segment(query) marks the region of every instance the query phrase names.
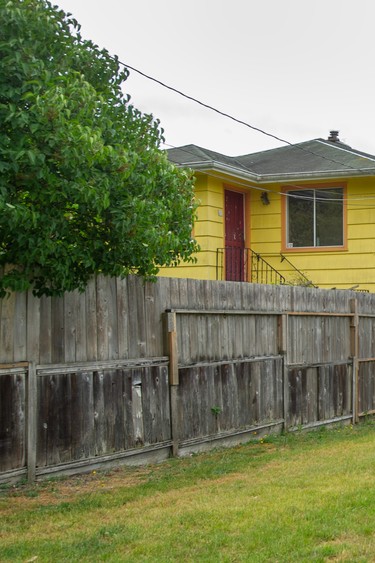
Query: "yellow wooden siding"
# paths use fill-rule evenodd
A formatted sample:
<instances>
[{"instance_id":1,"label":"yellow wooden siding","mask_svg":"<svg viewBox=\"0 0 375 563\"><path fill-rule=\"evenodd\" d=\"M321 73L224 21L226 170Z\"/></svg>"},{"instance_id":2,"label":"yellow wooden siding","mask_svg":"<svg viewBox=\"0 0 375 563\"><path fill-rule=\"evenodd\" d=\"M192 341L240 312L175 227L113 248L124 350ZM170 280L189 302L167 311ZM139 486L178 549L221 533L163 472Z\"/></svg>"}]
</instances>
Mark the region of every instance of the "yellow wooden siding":
<instances>
[{"instance_id":1,"label":"yellow wooden siding","mask_svg":"<svg viewBox=\"0 0 375 563\"><path fill-rule=\"evenodd\" d=\"M375 208L371 209L361 208L358 203L357 207L350 206L351 218L351 225L375 225ZM369 205L375 205L375 199L374 202L369 201Z\"/></svg>"},{"instance_id":2,"label":"yellow wooden siding","mask_svg":"<svg viewBox=\"0 0 375 563\"><path fill-rule=\"evenodd\" d=\"M275 265L279 258L281 246L281 196L278 194L279 188L276 184L265 188L261 191L252 189L251 196L251 249L261 255L268 255L264 258L276 268L279 272L281 270ZM261 199L262 191L266 191L269 201L269 205L264 205Z\"/></svg>"},{"instance_id":3,"label":"yellow wooden siding","mask_svg":"<svg viewBox=\"0 0 375 563\"><path fill-rule=\"evenodd\" d=\"M224 209L223 211L224 196L223 183L206 175L197 174L195 191L196 199L199 203L197 214L197 220L194 226L194 237L200 245L201 250L197 256L197 264L192 264L183 262L176 268L162 268L159 275L171 277L201 279L207 279L212 280L216 279L216 250L223 247L224 227Z\"/></svg>"},{"instance_id":4,"label":"yellow wooden siding","mask_svg":"<svg viewBox=\"0 0 375 563\"><path fill-rule=\"evenodd\" d=\"M221 241L222 239L223 226L222 223L211 221L200 221L196 223L194 230L195 236L196 238L205 237L207 232L210 238L219 238Z\"/></svg>"},{"instance_id":5,"label":"yellow wooden siding","mask_svg":"<svg viewBox=\"0 0 375 563\"><path fill-rule=\"evenodd\" d=\"M166 277L177 278L190 278L195 279L216 280L216 271L210 266L205 265L200 262L199 264L191 265L179 265L178 267L162 268L158 276ZM204 252L201 257L204 261Z\"/></svg>"},{"instance_id":6,"label":"yellow wooden siding","mask_svg":"<svg viewBox=\"0 0 375 563\"><path fill-rule=\"evenodd\" d=\"M276 243L280 247L280 227L274 228L270 226L266 231L264 228L252 229L251 234L252 247L258 244L271 244Z\"/></svg>"},{"instance_id":7,"label":"yellow wooden siding","mask_svg":"<svg viewBox=\"0 0 375 563\"><path fill-rule=\"evenodd\" d=\"M344 289L358 284L360 288L375 291L375 183L373 179L367 178L355 178L342 183L347 185L347 248L328 251L313 250L305 251L283 250L284 255L315 284L323 288L335 287ZM267 257L268 261L288 277L292 277L292 269L287 267L286 263L280 263L279 257ZM261 253L272 253L272 245L267 244L267 236L264 232L265 245L262 252L262 233L260 228L256 235L259 242L257 251ZM274 187L275 191L282 192L282 185ZM305 184L314 187L319 186L318 182ZM336 182L340 183L340 180L332 180L332 183ZM281 228L279 252L281 248ZM370 198L374 196L374 200L362 198ZM281 216L281 203L279 207ZM272 237L275 234L273 229Z\"/></svg>"},{"instance_id":8,"label":"yellow wooden siding","mask_svg":"<svg viewBox=\"0 0 375 563\"><path fill-rule=\"evenodd\" d=\"M222 224L223 220L223 211L221 207L215 207L207 205L201 205L198 209L197 216L198 214L198 221L209 221L216 222Z\"/></svg>"},{"instance_id":9,"label":"yellow wooden siding","mask_svg":"<svg viewBox=\"0 0 375 563\"><path fill-rule=\"evenodd\" d=\"M196 186L196 194L200 204L198 211L198 220L195 225L194 235L201 247L201 251L198 255L198 263L194 265L182 265L177 268L162 269L162 275L203 279L216 279L216 249L224 247L224 193L226 188L247 193L245 202L247 223L245 237L245 244L263 257L292 283L300 282L301 278L286 261L281 262L280 253L284 254L291 263L316 285L323 288L337 287L343 289L359 284L360 288L375 292L375 180L371 178L356 178L342 182L332 179L332 183L341 183L347 187L347 246L345 250L341 249L326 251L315 250L307 251L282 249L282 229L286 227L282 223L283 185L275 184L259 189L246 188L243 182L239 183L233 178L220 179L198 174ZM270 204L265 206L260 198L262 191L267 191ZM320 182L297 183L299 186L318 187ZM327 185L326 181L320 183Z\"/></svg>"}]
</instances>

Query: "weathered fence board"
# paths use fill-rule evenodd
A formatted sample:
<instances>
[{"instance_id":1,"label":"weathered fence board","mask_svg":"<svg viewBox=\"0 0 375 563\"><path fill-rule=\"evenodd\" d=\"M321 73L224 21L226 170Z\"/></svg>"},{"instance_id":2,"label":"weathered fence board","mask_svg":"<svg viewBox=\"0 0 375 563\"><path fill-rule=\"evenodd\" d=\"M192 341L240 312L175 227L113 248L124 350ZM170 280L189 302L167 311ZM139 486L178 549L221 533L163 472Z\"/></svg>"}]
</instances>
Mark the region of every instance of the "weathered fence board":
<instances>
[{"instance_id":1,"label":"weathered fence board","mask_svg":"<svg viewBox=\"0 0 375 563\"><path fill-rule=\"evenodd\" d=\"M132 277L121 279L109 279L99 276L90 282L84 294L68 293L60 298L35 298L30 294L17 294L1 301L0 344L0 362L33 361L37 364L60 363L134 357L162 356L164 347L164 338L161 319L165 309L179 309L275 312L275 317L250 316L239 318L230 315L226 318L202 315L202 324L197 326L195 315L186 321L185 333L193 337L199 331L209 341L217 342L217 334L222 340L220 347L206 350L212 360L217 359L217 354L221 349L228 358L239 357L246 343L251 343L255 354L275 353L277 313L300 312L346 314L350 313L350 300L354 298L358 301L358 311L361 316L360 340L362 357L375 357L374 318L363 316L375 311L375 296L347 291L330 291L296 287L268 286L231 282L215 282L161 278L154 284ZM290 317L290 362L309 360L327 362L335 360L335 350L339 352L341 359L346 359L348 328L347 318L307 317ZM302 345L308 337L308 346Z\"/></svg>"},{"instance_id":2,"label":"weathered fence board","mask_svg":"<svg viewBox=\"0 0 375 563\"><path fill-rule=\"evenodd\" d=\"M352 411L352 364L342 364L336 365L328 364L318 366L314 368L291 368L288 373L288 383L289 391L287 412L288 416L287 423L289 427L299 427L312 425L318 421L322 422L349 416Z\"/></svg>"},{"instance_id":3,"label":"weathered fence board","mask_svg":"<svg viewBox=\"0 0 375 563\"><path fill-rule=\"evenodd\" d=\"M177 327L179 356L181 365L188 365L204 361L221 361L259 356L269 356L277 354L278 348L278 315L245 314L234 313L230 311L220 310L211 315L208 311L193 312L189 308L186 312L179 310Z\"/></svg>"},{"instance_id":4,"label":"weathered fence board","mask_svg":"<svg viewBox=\"0 0 375 563\"><path fill-rule=\"evenodd\" d=\"M223 363L219 365L195 366L180 369L180 383L178 393L179 409L179 437L181 441L213 435L218 432L226 432L240 429L281 419L283 415L282 396L283 392L282 379L279 375L281 370L282 358L261 361L247 361Z\"/></svg>"},{"instance_id":5,"label":"weathered fence board","mask_svg":"<svg viewBox=\"0 0 375 563\"><path fill-rule=\"evenodd\" d=\"M93 393L93 379L94 375L92 371L71 373L71 399L70 397L72 422L71 427L72 436L71 445L71 459L82 459L92 457L96 452L95 448L94 429L95 422L92 413L91 406L94 400Z\"/></svg>"},{"instance_id":6,"label":"weathered fence board","mask_svg":"<svg viewBox=\"0 0 375 563\"><path fill-rule=\"evenodd\" d=\"M371 414L375 413L375 361L369 361L367 362L361 362L359 369L359 400L358 405L359 409L359 413L364 415Z\"/></svg>"},{"instance_id":7,"label":"weathered fence board","mask_svg":"<svg viewBox=\"0 0 375 563\"><path fill-rule=\"evenodd\" d=\"M26 376L24 370L8 370L0 370L0 472L24 467L26 460L26 431L25 418L26 414L25 410Z\"/></svg>"},{"instance_id":8,"label":"weathered fence board","mask_svg":"<svg viewBox=\"0 0 375 563\"><path fill-rule=\"evenodd\" d=\"M123 369L87 369L83 371L65 373L63 365L60 370L54 366L54 373L48 373L48 368L41 369L37 380L38 402L37 437L36 467L51 466L123 451L135 447L159 443L170 439L168 379L167 367L162 365Z\"/></svg>"}]
</instances>

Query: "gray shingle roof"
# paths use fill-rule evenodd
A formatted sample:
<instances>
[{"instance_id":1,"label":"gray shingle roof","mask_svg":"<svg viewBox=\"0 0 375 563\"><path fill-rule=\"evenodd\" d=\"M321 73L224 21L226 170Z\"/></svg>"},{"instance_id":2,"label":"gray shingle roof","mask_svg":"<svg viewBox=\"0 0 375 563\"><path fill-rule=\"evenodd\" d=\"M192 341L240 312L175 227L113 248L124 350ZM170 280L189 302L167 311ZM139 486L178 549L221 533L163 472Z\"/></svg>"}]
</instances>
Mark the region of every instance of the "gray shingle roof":
<instances>
[{"instance_id":1,"label":"gray shingle roof","mask_svg":"<svg viewBox=\"0 0 375 563\"><path fill-rule=\"evenodd\" d=\"M171 161L183 166L191 167L197 170L220 169L235 172L235 168L241 176L245 174L257 181L275 181L291 177L316 177L327 178L335 176L346 177L361 175L375 175L375 156L354 149L339 141L332 141L321 139L316 139L297 144L235 157L231 157L193 145L188 145L168 150L168 156Z\"/></svg>"},{"instance_id":2,"label":"gray shingle roof","mask_svg":"<svg viewBox=\"0 0 375 563\"><path fill-rule=\"evenodd\" d=\"M236 166L245 170L247 170L246 164L241 164L235 157L231 157L206 149L200 147L193 144L183 146L167 150L168 154L169 160L177 164L189 166L189 165L201 162L206 163L215 162L225 164L229 166Z\"/></svg>"}]
</instances>

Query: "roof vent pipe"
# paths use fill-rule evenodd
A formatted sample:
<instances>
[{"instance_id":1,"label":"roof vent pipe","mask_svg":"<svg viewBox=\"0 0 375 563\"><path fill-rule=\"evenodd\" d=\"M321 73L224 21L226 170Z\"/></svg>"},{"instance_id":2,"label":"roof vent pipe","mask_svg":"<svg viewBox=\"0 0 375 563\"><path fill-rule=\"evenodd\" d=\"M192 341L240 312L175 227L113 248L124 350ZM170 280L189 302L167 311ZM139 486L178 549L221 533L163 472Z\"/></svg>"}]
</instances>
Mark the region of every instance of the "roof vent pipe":
<instances>
[{"instance_id":1,"label":"roof vent pipe","mask_svg":"<svg viewBox=\"0 0 375 563\"><path fill-rule=\"evenodd\" d=\"M339 136L339 131L337 130L332 130L331 129L330 134L328 138L328 141L335 142L339 142L340 140L338 134Z\"/></svg>"}]
</instances>

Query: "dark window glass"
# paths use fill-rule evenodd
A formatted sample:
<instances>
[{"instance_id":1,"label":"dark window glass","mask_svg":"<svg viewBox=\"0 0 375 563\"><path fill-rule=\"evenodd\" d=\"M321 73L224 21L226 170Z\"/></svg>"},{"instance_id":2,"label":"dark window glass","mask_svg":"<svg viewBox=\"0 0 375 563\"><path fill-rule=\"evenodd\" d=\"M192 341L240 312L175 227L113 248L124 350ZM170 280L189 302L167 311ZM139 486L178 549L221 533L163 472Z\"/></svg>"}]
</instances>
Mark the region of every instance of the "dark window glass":
<instances>
[{"instance_id":1,"label":"dark window glass","mask_svg":"<svg viewBox=\"0 0 375 563\"><path fill-rule=\"evenodd\" d=\"M316 190L315 194L316 198L316 246L339 246L343 245L343 189L328 189L326 190Z\"/></svg>"},{"instance_id":2,"label":"dark window glass","mask_svg":"<svg viewBox=\"0 0 375 563\"><path fill-rule=\"evenodd\" d=\"M343 188L300 190L288 191L288 229L287 246L292 247L312 247L343 246Z\"/></svg>"},{"instance_id":3,"label":"dark window glass","mask_svg":"<svg viewBox=\"0 0 375 563\"><path fill-rule=\"evenodd\" d=\"M305 247L314 246L314 194L313 190L298 190L294 191L288 192L289 214L289 235L288 240L289 246L298 247Z\"/></svg>"}]
</instances>

